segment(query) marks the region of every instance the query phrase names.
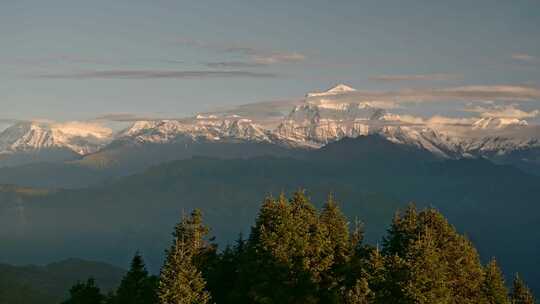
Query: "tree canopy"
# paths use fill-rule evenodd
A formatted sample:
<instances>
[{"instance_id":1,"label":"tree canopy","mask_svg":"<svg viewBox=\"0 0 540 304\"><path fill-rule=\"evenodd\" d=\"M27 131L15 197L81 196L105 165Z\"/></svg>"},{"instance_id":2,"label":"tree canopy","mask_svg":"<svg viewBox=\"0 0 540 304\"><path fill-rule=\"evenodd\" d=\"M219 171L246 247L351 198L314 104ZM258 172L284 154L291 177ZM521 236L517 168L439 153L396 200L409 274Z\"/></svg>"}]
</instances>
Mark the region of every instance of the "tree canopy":
<instances>
[{"instance_id":1,"label":"tree canopy","mask_svg":"<svg viewBox=\"0 0 540 304\"><path fill-rule=\"evenodd\" d=\"M64 304L124 304L166 304L249 303L268 304L295 303L378 304L392 303L403 304L477 304L535 304L534 297L522 279L516 274L510 293L505 285L504 276L495 259L483 266L472 242L453 227L440 212L433 208L419 210L413 205L396 213L380 248L363 243L363 227L356 221L353 226L339 208L339 204L331 194L319 212L302 189L287 198L283 193L276 198L269 196L264 200L248 238L239 237L236 243L220 251L209 236L210 230L204 223L202 211L196 209L188 216L183 216L173 231L173 238L158 279L148 274L141 256L137 253L132 260L131 267L115 293L106 298L101 295L93 280L75 285L70 292L71 298Z\"/></svg>"}]
</instances>

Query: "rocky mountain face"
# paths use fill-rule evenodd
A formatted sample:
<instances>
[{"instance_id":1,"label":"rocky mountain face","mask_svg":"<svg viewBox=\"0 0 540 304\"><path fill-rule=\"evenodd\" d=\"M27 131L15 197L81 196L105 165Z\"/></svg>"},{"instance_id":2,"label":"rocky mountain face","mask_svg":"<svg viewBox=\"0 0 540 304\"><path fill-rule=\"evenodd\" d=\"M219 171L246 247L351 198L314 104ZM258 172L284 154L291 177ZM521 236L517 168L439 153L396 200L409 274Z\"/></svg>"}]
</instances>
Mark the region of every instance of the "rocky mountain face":
<instances>
[{"instance_id":1,"label":"rocky mountain face","mask_svg":"<svg viewBox=\"0 0 540 304\"><path fill-rule=\"evenodd\" d=\"M104 146L110 141L112 135L112 131L100 127L75 123L58 124L41 122L22 122L9 127L0 133L0 153L21 152L25 152L50 149L66 149L81 155L92 153L97 151Z\"/></svg>"},{"instance_id":2,"label":"rocky mountain face","mask_svg":"<svg viewBox=\"0 0 540 304\"><path fill-rule=\"evenodd\" d=\"M125 140L140 143L173 143L180 138L184 139L189 138L193 140L220 141L235 140L242 140L260 142L270 142L270 132L264 129L250 120L237 117L231 117L220 119L213 117L206 117L200 115L193 119L179 120L145 121L137 121L133 126L122 132L117 136L117 140Z\"/></svg>"}]
</instances>

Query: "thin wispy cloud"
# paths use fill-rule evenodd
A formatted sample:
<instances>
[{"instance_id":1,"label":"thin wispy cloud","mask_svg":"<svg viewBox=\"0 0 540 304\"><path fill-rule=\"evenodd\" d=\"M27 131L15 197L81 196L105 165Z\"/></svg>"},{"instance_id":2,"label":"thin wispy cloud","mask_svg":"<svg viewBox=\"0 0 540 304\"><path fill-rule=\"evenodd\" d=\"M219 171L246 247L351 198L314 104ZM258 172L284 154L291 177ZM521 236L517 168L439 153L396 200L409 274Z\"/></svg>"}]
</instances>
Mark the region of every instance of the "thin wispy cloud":
<instances>
[{"instance_id":1,"label":"thin wispy cloud","mask_svg":"<svg viewBox=\"0 0 540 304\"><path fill-rule=\"evenodd\" d=\"M187 63L183 60L167 59L163 60L160 61L164 63L175 64L182 64Z\"/></svg>"},{"instance_id":2,"label":"thin wispy cloud","mask_svg":"<svg viewBox=\"0 0 540 304\"><path fill-rule=\"evenodd\" d=\"M176 42L182 45L192 47L202 48L211 50L215 52L232 54L246 57L246 61L241 62L246 65L253 64L266 65L296 63L302 62L306 60L306 56L298 52L275 50L271 50L247 45L235 44L227 44L203 42L203 41L187 39L181 39ZM229 64L240 64L239 60L234 62L229 62Z\"/></svg>"},{"instance_id":3,"label":"thin wispy cloud","mask_svg":"<svg viewBox=\"0 0 540 304\"><path fill-rule=\"evenodd\" d=\"M223 71L219 70L215 70L207 71L203 70L199 71L185 71L163 70L101 70L99 71L82 71L62 73L52 73L36 75L37 78L54 79L194 79L217 78L274 78L279 76L274 73L248 71L232 70Z\"/></svg>"},{"instance_id":4,"label":"thin wispy cloud","mask_svg":"<svg viewBox=\"0 0 540 304\"><path fill-rule=\"evenodd\" d=\"M153 115L143 115L127 113L108 113L99 116L92 119L94 121L98 121L121 122L130 122L143 121L164 120L177 120L182 118L176 117L169 117Z\"/></svg>"},{"instance_id":5,"label":"thin wispy cloud","mask_svg":"<svg viewBox=\"0 0 540 304\"><path fill-rule=\"evenodd\" d=\"M418 81L441 81L454 80L462 78L461 75L441 73L435 74L409 74L387 75L382 75L370 77L370 80L376 81L387 82L395 82Z\"/></svg>"},{"instance_id":6,"label":"thin wispy cloud","mask_svg":"<svg viewBox=\"0 0 540 304\"><path fill-rule=\"evenodd\" d=\"M251 68L264 67L268 65L264 64L255 62L237 61L222 61L220 62L209 62L205 63L205 65L211 68Z\"/></svg>"},{"instance_id":7,"label":"thin wispy cloud","mask_svg":"<svg viewBox=\"0 0 540 304\"><path fill-rule=\"evenodd\" d=\"M419 125L442 126L470 126L480 118L477 117L470 117L466 118L460 117L451 117L436 115L426 118L418 116L405 114L406 115L391 115L387 118L397 122L402 125Z\"/></svg>"},{"instance_id":8,"label":"thin wispy cloud","mask_svg":"<svg viewBox=\"0 0 540 304\"><path fill-rule=\"evenodd\" d=\"M472 124L477 121L477 118L473 117L469 118L457 117L448 117L439 115L435 115L424 121L428 125L444 125L463 126L467 126Z\"/></svg>"},{"instance_id":9,"label":"thin wispy cloud","mask_svg":"<svg viewBox=\"0 0 540 304\"><path fill-rule=\"evenodd\" d=\"M364 91L360 90L331 96L325 96L326 99L338 102L349 102L368 101L372 100L394 102L392 103L423 102L452 101L452 100L461 101L508 101L512 102L527 101L535 101L540 100L540 89L536 87L512 85L473 85L467 86L440 88L433 88L405 89L393 91Z\"/></svg>"},{"instance_id":10,"label":"thin wispy cloud","mask_svg":"<svg viewBox=\"0 0 540 304\"><path fill-rule=\"evenodd\" d=\"M523 53L515 53L511 55L511 57L512 59L523 62L528 62L528 63L532 62L536 62L540 59L537 57L529 54Z\"/></svg>"},{"instance_id":11,"label":"thin wispy cloud","mask_svg":"<svg viewBox=\"0 0 540 304\"><path fill-rule=\"evenodd\" d=\"M540 88L535 87L512 85L484 85L476 86L472 85L470 86L464 86L446 89L436 90L432 90L433 96L447 97L445 96L465 99L494 100L525 101L540 100Z\"/></svg>"},{"instance_id":12,"label":"thin wispy cloud","mask_svg":"<svg viewBox=\"0 0 540 304\"><path fill-rule=\"evenodd\" d=\"M529 111L529 112L521 110L514 105L495 105L490 107L482 106L477 106L466 108L465 111L470 112L478 113L482 117L487 117L510 118L522 119L529 118L534 118L540 115L540 111L538 110Z\"/></svg>"},{"instance_id":13,"label":"thin wispy cloud","mask_svg":"<svg viewBox=\"0 0 540 304\"><path fill-rule=\"evenodd\" d=\"M93 57L86 57L77 55L65 54L60 54L56 55L41 56L31 57L18 57L7 59L0 61L1 64L8 64L30 66L36 66L55 65L66 64L89 65L97 65L118 64L118 61L108 60L103 58Z\"/></svg>"},{"instance_id":14,"label":"thin wispy cloud","mask_svg":"<svg viewBox=\"0 0 540 304\"><path fill-rule=\"evenodd\" d=\"M3 124L10 124L19 122L21 121L17 119L7 118L0 118L0 123Z\"/></svg>"},{"instance_id":15,"label":"thin wispy cloud","mask_svg":"<svg viewBox=\"0 0 540 304\"><path fill-rule=\"evenodd\" d=\"M258 54L253 56L253 60L258 63L265 64L290 63L295 63L304 61L306 59L305 55L295 52L290 53L280 52L271 52L269 53L264 53Z\"/></svg>"}]
</instances>

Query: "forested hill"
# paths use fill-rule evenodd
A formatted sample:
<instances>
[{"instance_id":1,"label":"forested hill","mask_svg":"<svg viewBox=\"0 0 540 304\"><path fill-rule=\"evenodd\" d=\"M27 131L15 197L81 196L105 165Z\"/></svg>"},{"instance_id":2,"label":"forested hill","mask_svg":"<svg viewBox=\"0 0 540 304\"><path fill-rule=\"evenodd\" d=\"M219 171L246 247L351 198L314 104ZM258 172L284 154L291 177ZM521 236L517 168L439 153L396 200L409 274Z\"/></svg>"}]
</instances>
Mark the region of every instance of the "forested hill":
<instances>
[{"instance_id":1,"label":"forested hill","mask_svg":"<svg viewBox=\"0 0 540 304\"><path fill-rule=\"evenodd\" d=\"M395 303L412 304L453 303L498 304L536 304L534 295L520 275L516 273L511 281L506 281L495 257L482 264L474 244L454 228L439 211L433 208L417 209L413 204L396 213L380 246L365 244L363 226L358 222L350 224L331 194L319 210L301 190L288 197L281 193L278 197L267 196L261 205L251 230L247 238L239 237L234 244L220 248L210 237L210 229L201 210L196 208L188 215L184 213L175 227L158 277L149 274L139 252L133 257L130 268L115 291L104 295L91 279L76 284L70 289L69 298L61 304L180 304L186 303L209 304L213 303L228 304L382 304Z\"/></svg>"},{"instance_id":2,"label":"forested hill","mask_svg":"<svg viewBox=\"0 0 540 304\"><path fill-rule=\"evenodd\" d=\"M520 270L532 287L539 289L540 273L532 266L540 255L540 208L538 200L540 196L540 178L528 175L511 167L495 165L485 160L436 161L424 158L421 151L409 149L372 137L341 141L309 154L302 159L259 157L261 158L227 160L206 158L194 158L163 164L139 174L121 179L105 186L79 190L65 190L40 196L18 197L17 203L3 201L0 206L0 235L7 245L0 254L1 260L23 262L46 262L69 256L76 256L109 261L120 265L126 256L138 249L145 251L150 269L157 270L161 264L163 249L168 242L166 231L170 231L182 211L200 207L205 213L213 234L221 244L233 241L240 231L247 234L258 209L262 194L279 194L282 190L306 188L315 204L319 206L331 191L342 204L342 208L352 222L357 217L366 224L366 240L373 244L381 239L395 210L414 200L418 206L434 206L443 212L458 229L474 241L484 259L496 256L508 274ZM39 252L29 250L37 245L41 246Z\"/></svg>"},{"instance_id":3,"label":"forested hill","mask_svg":"<svg viewBox=\"0 0 540 304\"><path fill-rule=\"evenodd\" d=\"M96 279L100 288L105 292L116 288L125 272L123 269L108 264L88 261L77 259L69 259L43 266L16 266L4 264L0 264L0 303L35 304L56 304L63 300L67 297L69 288L78 281L86 280L87 278L92 277Z\"/></svg>"}]
</instances>

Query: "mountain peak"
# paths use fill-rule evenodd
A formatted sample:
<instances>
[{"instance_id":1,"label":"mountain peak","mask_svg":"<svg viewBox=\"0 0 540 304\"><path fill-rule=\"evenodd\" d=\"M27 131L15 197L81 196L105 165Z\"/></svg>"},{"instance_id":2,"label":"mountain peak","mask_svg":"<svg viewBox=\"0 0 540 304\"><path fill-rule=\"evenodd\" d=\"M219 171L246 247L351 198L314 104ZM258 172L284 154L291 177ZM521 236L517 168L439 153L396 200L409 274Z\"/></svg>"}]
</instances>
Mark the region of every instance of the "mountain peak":
<instances>
[{"instance_id":1,"label":"mountain peak","mask_svg":"<svg viewBox=\"0 0 540 304\"><path fill-rule=\"evenodd\" d=\"M53 149L64 148L81 155L91 153L96 151L110 140L112 134L111 130L94 124L77 122L57 123L37 121L27 121L23 122L19 122L1 132L0 133L0 152L27 151L35 151L43 149Z\"/></svg>"},{"instance_id":2,"label":"mountain peak","mask_svg":"<svg viewBox=\"0 0 540 304\"><path fill-rule=\"evenodd\" d=\"M356 91L356 89L344 84L338 84L323 92L319 92L309 93L308 92L307 97L315 97L331 95L335 95L347 93Z\"/></svg>"},{"instance_id":3,"label":"mountain peak","mask_svg":"<svg viewBox=\"0 0 540 304\"><path fill-rule=\"evenodd\" d=\"M356 89L344 84L338 84L326 91L326 93L340 93L356 91Z\"/></svg>"},{"instance_id":4,"label":"mountain peak","mask_svg":"<svg viewBox=\"0 0 540 304\"><path fill-rule=\"evenodd\" d=\"M225 118L220 118L216 116L206 116L198 115L192 119L176 120L146 121L141 121L137 122L131 127L120 133L119 138L131 140L141 143L171 143L188 138L195 140L202 139L210 141L229 140L240 140L269 141L266 130L249 119L243 118L235 115Z\"/></svg>"}]
</instances>

